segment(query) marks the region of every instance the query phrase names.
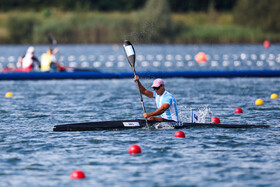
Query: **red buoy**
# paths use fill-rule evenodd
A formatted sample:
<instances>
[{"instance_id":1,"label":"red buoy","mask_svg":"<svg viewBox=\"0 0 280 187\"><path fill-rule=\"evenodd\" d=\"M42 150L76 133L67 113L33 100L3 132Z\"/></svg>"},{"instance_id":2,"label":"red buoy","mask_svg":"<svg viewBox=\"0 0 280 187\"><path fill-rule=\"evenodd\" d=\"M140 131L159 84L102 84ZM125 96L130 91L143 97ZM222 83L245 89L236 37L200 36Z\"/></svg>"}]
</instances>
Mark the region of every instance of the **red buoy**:
<instances>
[{"instance_id":1,"label":"red buoy","mask_svg":"<svg viewBox=\"0 0 280 187\"><path fill-rule=\"evenodd\" d=\"M84 179L85 177L85 175L83 171L79 170L76 170L72 172L70 177L72 178L70 179Z\"/></svg>"},{"instance_id":2,"label":"red buoy","mask_svg":"<svg viewBox=\"0 0 280 187\"><path fill-rule=\"evenodd\" d=\"M174 137L185 138L185 133L182 131L177 131L174 136Z\"/></svg>"},{"instance_id":3,"label":"red buoy","mask_svg":"<svg viewBox=\"0 0 280 187\"><path fill-rule=\"evenodd\" d=\"M207 57L205 53L203 52L199 52L195 57L196 62L200 63L205 62L207 61Z\"/></svg>"},{"instance_id":4,"label":"red buoy","mask_svg":"<svg viewBox=\"0 0 280 187\"><path fill-rule=\"evenodd\" d=\"M136 154L141 153L141 148L137 145L132 145L131 147L130 145L128 152L131 154Z\"/></svg>"},{"instance_id":5,"label":"red buoy","mask_svg":"<svg viewBox=\"0 0 280 187\"><path fill-rule=\"evenodd\" d=\"M211 119L211 123L216 123L216 124L220 123L220 119L217 117L212 117Z\"/></svg>"},{"instance_id":6,"label":"red buoy","mask_svg":"<svg viewBox=\"0 0 280 187\"><path fill-rule=\"evenodd\" d=\"M265 40L263 43L264 48L266 48L266 49L270 47L271 44L270 43L268 40Z\"/></svg>"},{"instance_id":7,"label":"red buoy","mask_svg":"<svg viewBox=\"0 0 280 187\"><path fill-rule=\"evenodd\" d=\"M235 111L235 113L243 113L243 110L240 108L236 108Z\"/></svg>"}]
</instances>

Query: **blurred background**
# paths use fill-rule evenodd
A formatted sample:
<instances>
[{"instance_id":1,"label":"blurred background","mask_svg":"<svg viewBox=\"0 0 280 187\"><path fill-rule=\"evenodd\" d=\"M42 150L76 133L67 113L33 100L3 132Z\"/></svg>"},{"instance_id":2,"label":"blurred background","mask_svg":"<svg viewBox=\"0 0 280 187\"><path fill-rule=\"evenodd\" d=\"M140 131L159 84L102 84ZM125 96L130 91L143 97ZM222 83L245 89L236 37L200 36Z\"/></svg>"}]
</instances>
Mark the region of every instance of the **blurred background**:
<instances>
[{"instance_id":1,"label":"blurred background","mask_svg":"<svg viewBox=\"0 0 280 187\"><path fill-rule=\"evenodd\" d=\"M0 0L0 43L5 44L44 44L49 43L47 35L51 34L57 39L60 44L76 44L122 43L124 39L132 40L137 43L192 44L214 43L221 44L249 43L252 44L261 43L265 40L275 43L280 42L280 0L274 0L193 0L83 0L78 1L66 0L32 0L28 1L16 0Z\"/></svg>"}]
</instances>

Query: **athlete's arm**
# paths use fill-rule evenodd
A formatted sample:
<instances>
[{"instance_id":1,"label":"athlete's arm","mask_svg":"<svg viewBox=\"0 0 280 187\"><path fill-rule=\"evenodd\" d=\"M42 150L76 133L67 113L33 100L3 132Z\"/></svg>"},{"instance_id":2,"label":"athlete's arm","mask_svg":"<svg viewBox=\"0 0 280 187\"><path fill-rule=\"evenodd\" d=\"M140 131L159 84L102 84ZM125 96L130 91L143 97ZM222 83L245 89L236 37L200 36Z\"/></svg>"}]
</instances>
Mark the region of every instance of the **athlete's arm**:
<instances>
[{"instance_id":1,"label":"athlete's arm","mask_svg":"<svg viewBox=\"0 0 280 187\"><path fill-rule=\"evenodd\" d=\"M153 96L153 92L149 90L146 89L141 83L139 79L139 76L135 75L134 80L139 85L140 91L141 93L150 98L154 97Z\"/></svg>"},{"instance_id":2,"label":"athlete's arm","mask_svg":"<svg viewBox=\"0 0 280 187\"><path fill-rule=\"evenodd\" d=\"M157 116L162 114L171 106L167 103L163 103L165 104L161 104L163 105L158 109L152 112L148 113L144 113L143 116L145 118L147 118L153 116Z\"/></svg>"}]
</instances>

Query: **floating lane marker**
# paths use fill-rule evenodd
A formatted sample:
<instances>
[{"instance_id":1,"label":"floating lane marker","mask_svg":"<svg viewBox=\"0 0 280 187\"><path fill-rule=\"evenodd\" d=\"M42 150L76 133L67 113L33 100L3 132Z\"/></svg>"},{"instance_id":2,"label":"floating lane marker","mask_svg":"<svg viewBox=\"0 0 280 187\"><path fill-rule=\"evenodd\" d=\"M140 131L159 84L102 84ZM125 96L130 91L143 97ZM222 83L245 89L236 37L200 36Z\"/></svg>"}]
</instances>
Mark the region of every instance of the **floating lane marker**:
<instances>
[{"instance_id":1,"label":"floating lane marker","mask_svg":"<svg viewBox=\"0 0 280 187\"><path fill-rule=\"evenodd\" d=\"M234 61L234 66L237 67L241 65L241 62L239 61Z\"/></svg>"},{"instance_id":2,"label":"floating lane marker","mask_svg":"<svg viewBox=\"0 0 280 187\"><path fill-rule=\"evenodd\" d=\"M71 67L77 67L77 63L75 62L70 62L69 65Z\"/></svg>"},{"instance_id":3,"label":"floating lane marker","mask_svg":"<svg viewBox=\"0 0 280 187\"><path fill-rule=\"evenodd\" d=\"M128 152L131 154L137 154L141 153L141 148L137 145L133 144L135 145L130 146Z\"/></svg>"},{"instance_id":4,"label":"floating lane marker","mask_svg":"<svg viewBox=\"0 0 280 187\"><path fill-rule=\"evenodd\" d=\"M214 123L219 124L220 123L220 119L217 117L212 117L211 119L211 123Z\"/></svg>"},{"instance_id":5,"label":"floating lane marker","mask_svg":"<svg viewBox=\"0 0 280 187\"><path fill-rule=\"evenodd\" d=\"M253 62L252 64L252 61L248 60L250 61L248 61L245 63L249 66L252 66Z\"/></svg>"},{"instance_id":6,"label":"floating lane marker","mask_svg":"<svg viewBox=\"0 0 280 187\"><path fill-rule=\"evenodd\" d=\"M75 60L75 56L68 56L68 61L74 61Z\"/></svg>"},{"instance_id":7,"label":"floating lane marker","mask_svg":"<svg viewBox=\"0 0 280 187\"><path fill-rule=\"evenodd\" d=\"M156 59L159 61L163 60L164 56L163 58L163 55L158 55L160 54L156 55Z\"/></svg>"},{"instance_id":8,"label":"floating lane marker","mask_svg":"<svg viewBox=\"0 0 280 187\"><path fill-rule=\"evenodd\" d=\"M8 97L13 97L13 94L11 92L7 92L5 95L5 97L10 98Z\"/></svg>"},{"instance_id":9,"label":"floating lane marker","mask_svg":"<svg viewBox=\"0 0 280 187\"><path fill-rule=\"evenodd\" d=\"M177 67L183 67L184 66L184 62L182 61L178 61L176 64Z\"/></svg>"},{"instance_id":10,"label":"floating lane marker","mask_svg":"<svg viewBox=\"0 0 280 187\"><path fill-rule=\"evenodd\" d=\"M211 61L211 66L213 67L217 67L219 65L218 62L219 61ZM223 63L224 65L225 60Z\"/></svg>"},{"instance_id":11,"label":"floating lane marker","mask_svg":"<svg viewBox=\"0 0 280 187\"><path fill-rule=\"evenodd\" d=\"M9 62L14 62L15 61L15 57L13 56L9 56L8 59Z\"/></svg>"},{"instance_id":12,"label":"floating lane marker","mask_svg":"<svg viewBox=\"0 0 280 187\"><path fill-rule=\"evenodd\" d=\"M70 176L72 180L73 179L84 179L86 177L83 171L79 170L76 170L72 172Z\"/></svg>"},{"instance_id":13,"label":"floating lane marker","mask_svg":"<svg viewBox=\"0 0 280 187\"><path fill-rule=\"evenodd\" d=\"M181 61L183 59L181 55L177 54L176 56L175 54L175 58L177 61Z\"/></svg>"},{"instance_id":14,"label":"floating lane marker","mask_svg":"<svg viewBox=\"0 0 280 187\"><path fill-rule=\"evenodd\" d=\"M241 53L240 57L243 61L244 60L247 58L247 55L244 53Z\"/></svg>"},{"instance_id":15,"label":"floating lane marker","mask_svg":"<svg viewBox=\"0 0 280 187\"><path fill-rule=\"evenodd\" d=\"M114 55L109 55L108 58L110 61L114 61L116 59Z\"/></svg>"},{"instance_id":16,"label":"floating lane marker","mask_svg":"<svg viewBox=\"0 0 280 187\"><path fill-rule=\"evenodd\" d=\"M257 55L256 54L252 54L251 57L252 60L257 60Z\"/></svg>"},{"instance_id":17,"label":"floating lane marker","mask_svg":"<svg viewBox=\"0 0 280 187\"><path fill-rule=\"evenodd\" d=\"M161 63L158 61L154 61L153 64L154 67L159 67Z\"/></svg>"},{"instance_id":18,"label":"floating lane marker","mask_svg":"<svg viewBox=\"0 0 280 187\"><path fill-rule=\"evenodd\" d=\"M182 131L177 131L174 135L174 137L183 138L185 138L185 133Z\"/></svg>"},{"instance_id":19,"label":"floating lane marker","mask_svg":"<svg viewBox=\"0 0 280 187\"><path fill-rule=\"evenodd\" d=\"M122 61L119 61L118 63L118 67L124 67L125 65L126 64Z\"/></svg>"},{"instance_id":20,"label":"floating lane marker","mask_svg":"<svg viewBox=\"0 0 280 187\"><path fill-rule=\"evenodd\" d=\"M265 60L266 59L266 55L264 54L260 54L259 56L261 60Z\"/></svg>"},{"instance_id":21,"label":"floating lane marker","mask_svg":"<svg viewBox=\"0 0 280 187\"><path fill-rule=\"evenodd\" d=\"M136 56L136 58L138 61L142 61L146 59L145 58L143 55L140 55Z\"/></svg>"},{"instance_id":22,"label":"floating lane marker","mask_svg":"<svg viewBox=\"0 0 280 187\"><path fill-rule=\"evenodd\" d=\"M90 66L88 62L82 62L81 67L86 68L88 68Z\"/></svg>"},{"instance_id":23,"label":"floating lane marker","mask_svg":"<svg viewBox=\"0 0 280 187\"><path fill-rule=\"evenodd\" d=\"M262 99L258 99L255 101L255 105L263 105L264 103Z\"/></svg>"},{"instance_id":24,"label":"floating lane marker","mask_svg":"<svg viewBox=\"0 0 280 187\"><path fill-rule=\"evenodd\" d=\"M223 60L228 60L229 59L229 55L225 54L223 56Z\"/></svg>"},{"instance_id":25,"label":"floating lane marker","mask_svg":"<svg viewBox=\"0 0 280 187\"><path fill-rule=\"evenodd\" d=\"M273 61L269 60L267 61L268 65L272 67L273 66L275 66L275 62Z\"/></svg>"},{"instance_id":26,"label":"floating lane marker","mask_svg":"<svg viewBox=\"0 0 280 187\"><path fill-rule=\"evenodd\" d=\"M144 61L141 63L142 67L145 67L150 66L149 62L148 61Z\"/></svg>"},{"instance_id":27,"label":"floating lane marker","mask_svg":"<svg viewBox=\"0 0 280 187\"><path fill-rule=\"evenodd\" d=\"M257 63L256 63L258 67L259 67L264 65L263 61L257 61Z\"/></svg>"},{"instance_id":28,"label":"floating lane marker","mask_svg":"<svg viewBox=\"0 0 280 187\"><path fill-rule=\"evenodd\" d=\"M192 59L192 56L190 55L185 55L185 60L189 61L190 60Z\"/></svg>"},{"instance_id":29,"label":"floating lane marker","mask_svg":"<svg viewBox=\"0 0 280 187\"><path fill-rule=\"evenodd\" d=\"M168 61L166 61L165 64L166 67L171 67L173 65L172 62Z\"/></svg>"},{"instance_id":30,"label":"floating lane marker","mask_svg":"<svg viewBox=\"0 0 280 187\"><path fill-rule=\"evenodd\" d=\"M117 59L120 61L124 61L125 58L124 55L118 55Z\"/></svg>"},{"instance_id":31,"label":"floating lane marker","mask_svg":"<svg viewBox=\"0 0 280 187\"><path fill-rule=\"evenodd\" d=\"M93 67L97 68L101 67L101 62L97 61L95 62L93 62Z\"/></svg>"},{"instance_id":32,"label":"floating lane marker","mask_svg":"<svg viewBox=\"0 0 280 187\"><path fill-rule=\"evenodd\" d=\"M64 56L60 56L59 58L59 62L61 62L65 60L65 57Z\"/></svg>"},{"instance_id":33,"label":"floating lane marker","mask_svg":"<svg viewBox=\"0 0 280 187\"><path fill-rule=\"evenodd\" d=\"M223 61L222 64L225 68L226 67L230 65L229 61Z\"/></svg>"},{"instance_id":34,"label":"floating lane marker","mask_svg":"<svg viewBox=\"0 0 280 187\"><path fill-rule=\"evenodd\" d=\"M173 56L171 54L167 54L169 55L166 55L166 60L170 60L169 61L173 60Z\"/></svg>"},{"instance_id":35,"label":"floating lane marker","mask_svg":"<svg viewBox=\"0 0 280 187\"><path fill-rule=\"evenodd\" d=\"M202 63L207 61L208 59L207 60L207 56L204 52L200 52L196 54L198 55L195 56L195 59L197 63Z\"/></svg>"},{"instance_id":36,"label":"floating lane marker","mask_svg":"<svg viewBox=\"0 0 280 187\"><path fill-rule=\"evenodd\" d=\"M269 54L268 59L270 60L274 60L275 59L275 55L273 54Z\"/></svg>"},{"instance_id":37,"label":"floating lane marker","mask_svg":"<svg viewBox=\"0 0 280 187\"><path fill-rule=\"evenodd\" d=\"M236 108L235 111L235 113L243 113L243 110L240 108Z\"/></svg>"},{"instance_id":38,"label":"floating lane marker","mask_svg":"<svg viewBox=\"0 0 280 187\"><path fill-rule=\"evenodd\" d=\"M276 59L276 62L280 63L280 53Z\"/></svg>"},{"instance_id":39,"label":"floating lane marker","mask_svg":"<svg viewBox=\"0 0 280 187\"><path fill-rule=\"evenodd\" d=\"M263 47L267 49L269 48L271 44L270 43L268 40L265 40L263 43Z\"/></svg>"},{"instance_id":40,"label":"floating lane marker","mask_svg":"<svg viewBox=\"0 0 280 187\"><path fill-rule=\"evenodd\" d=\"M188 64L189 67L191 67L195 65L194 61L189 61Z\"/></svg>"},{"instance_id":41,"label":"floating lane marker","mask_svg":"<svg viewBox=\"0 0 280 187\"><path fill-rule=\"evenodd\" d=\"M0 58L0 62L4 62L5 61L5 57L1 56Z\"/></svg>"},{"instance_id":42,"label":"floating lane marker","mask_svg":"<svg viewBox=\"0 0 280 187\"><path fill-rule=\"evenodd\" d=\"M8 63L7 66L9 68L15 68L15 64L13 63Z\"/></svg>"},{"instance_id":43,"label":"floating lane marker","mask_svg":"<svg viewBox=\"0 0 280 187\"><path fill-rule=\"evenodd\" d=\"M114 62L108 61L105 63L106 68L107 67L113 67L114 64L112 63Z\"/></svg>"},{"instance_id":44,"label":"floating lane marker","mask_svg":"<svg viewBox=\"0 0 280 187\"><path fill-rule=\"evenodd\" d=\"M279 96L275 93L271 94L270 98L273 99L277 99L278 97Z\"/></svg>"}]
</instances>

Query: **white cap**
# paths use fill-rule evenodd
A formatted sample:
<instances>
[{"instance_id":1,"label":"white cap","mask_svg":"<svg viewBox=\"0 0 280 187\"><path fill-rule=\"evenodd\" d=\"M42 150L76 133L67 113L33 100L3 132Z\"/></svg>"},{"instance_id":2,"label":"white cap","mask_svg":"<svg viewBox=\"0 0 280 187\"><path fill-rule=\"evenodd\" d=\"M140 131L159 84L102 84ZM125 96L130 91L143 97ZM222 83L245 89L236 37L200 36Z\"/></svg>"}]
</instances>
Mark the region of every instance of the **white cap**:
<instances>
[{"instance_id":1,"label":"white cap","mask_svg":"<svg viewBox=\"0 0 280 187\"><path fill-rule=\"evenodd\" d=\"M159 79L155 79L152 86L150 87L158 87L162 85L164 85L164 83L162 79L158 78Z\"/></svg>"},{"instance_id":2,"label":"white cap","mask_svg":"<svg viewBox=\"0 0 280 187\"><path fill-rule=\"evenodd\" d=\"M30 46L27 51L27 53L33 53L35 50L33 46Z\"/></svg>"}]
</instances>

